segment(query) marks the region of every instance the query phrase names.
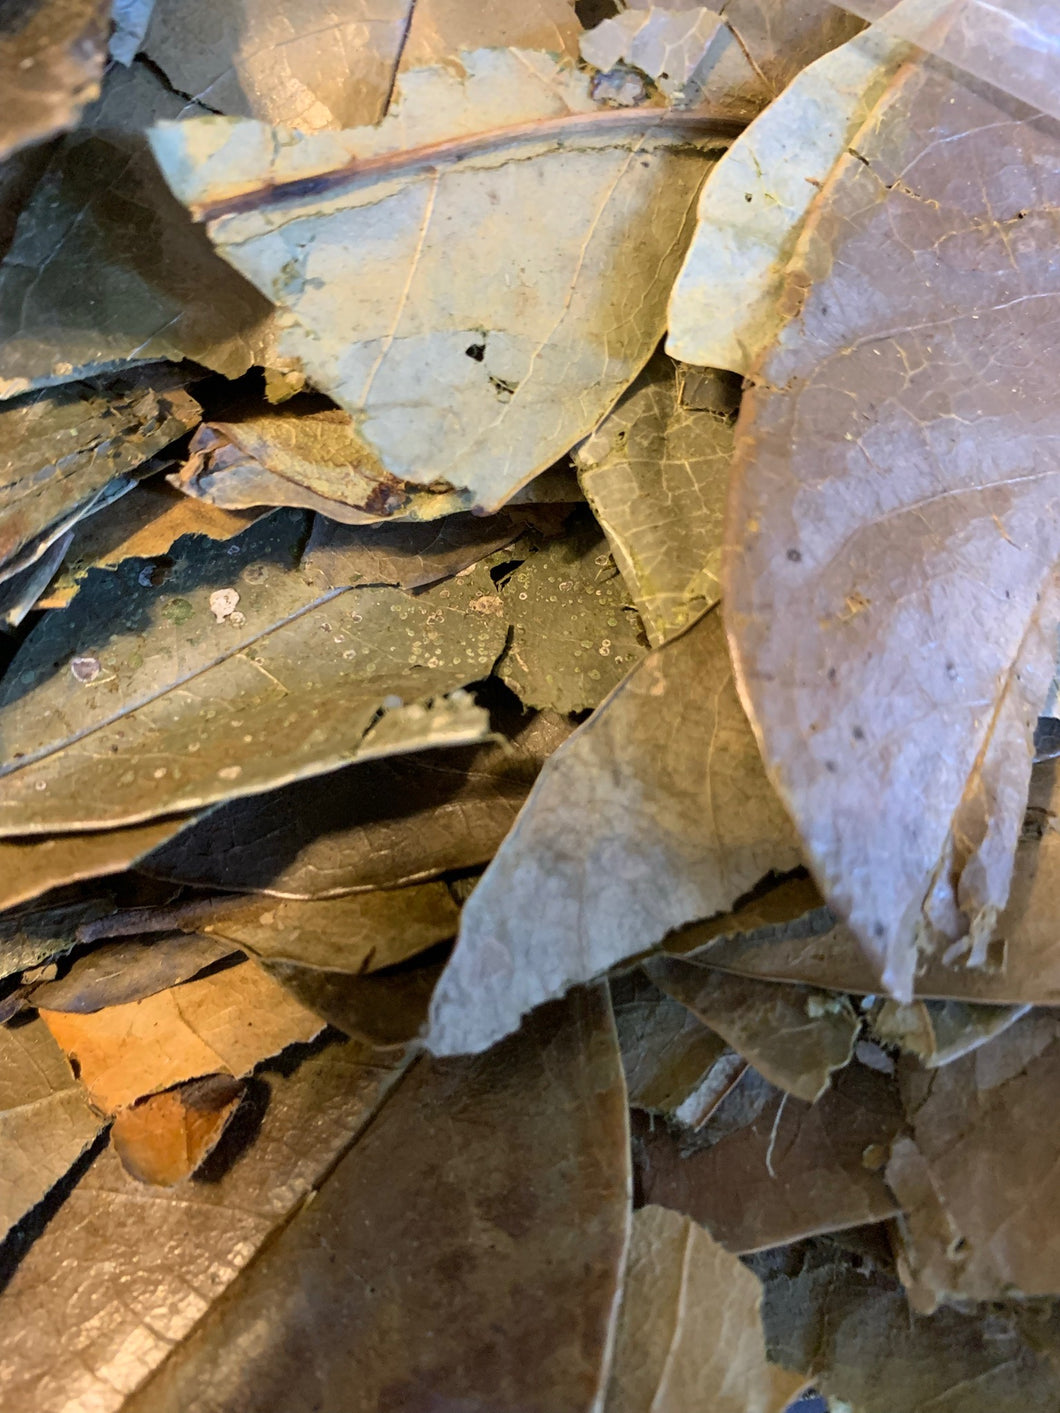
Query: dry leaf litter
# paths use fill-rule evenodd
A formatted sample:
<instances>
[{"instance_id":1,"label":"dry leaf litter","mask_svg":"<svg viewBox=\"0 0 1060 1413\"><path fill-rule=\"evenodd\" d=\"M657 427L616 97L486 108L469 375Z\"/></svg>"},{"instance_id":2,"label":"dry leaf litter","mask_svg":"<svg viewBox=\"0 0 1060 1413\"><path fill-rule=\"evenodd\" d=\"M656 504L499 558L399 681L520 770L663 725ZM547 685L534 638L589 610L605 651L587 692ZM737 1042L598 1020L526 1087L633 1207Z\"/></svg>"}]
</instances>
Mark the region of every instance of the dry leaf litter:
<instances>
[{"instance_id":1,"label":"dry leaf litter","mask_svg":"<svg viewBox=\"0 0 1060 1413\"><path fill-rule=\"evenodd\" d=\"M1060 400L1060 20L1046 0L716 0L501 0L20 0L0 23L0 1413L784 1413L1046 1413L1060 1408L1060 1229L1052 1190L1060 1153Z\"/></svg>"}]
</instances>

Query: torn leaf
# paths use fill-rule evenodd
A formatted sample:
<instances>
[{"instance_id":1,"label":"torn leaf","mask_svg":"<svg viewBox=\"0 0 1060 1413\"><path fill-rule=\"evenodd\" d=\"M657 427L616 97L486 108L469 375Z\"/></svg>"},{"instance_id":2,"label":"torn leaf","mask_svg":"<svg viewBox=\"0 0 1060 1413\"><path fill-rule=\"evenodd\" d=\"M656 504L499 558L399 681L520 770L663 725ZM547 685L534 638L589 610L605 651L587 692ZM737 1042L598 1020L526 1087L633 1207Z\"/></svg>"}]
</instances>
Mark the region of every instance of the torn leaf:
<instances>
[{"instance_id":1,"label":"torn leaf","mask_svg":"<svg viewBox=\"0 0 1060 1413\"><path fill-rule=\"evenodd\" d=\"M692 1221L662 1207L645 1206L635 1213L617 1329L614 1361L605 1404L606 1413L686 1413L695 1408L717 1413L781 1413L806 1380L768 1363L759 1313L761 1288L755 1275Z\"/></svg>"},{"instance_id":2,"label":"torn leaf","mask_svg":"<svg viewBox=\"0 0 1060 1413\"><path fill-rule=\"evenodd\" d=\"M242 1098L245 1086L228 1075L219 1074L205 1077L149 1097L117 1114L112 1125L111 1140L124 1168L138 1181L156 1186L169 1187L194 1173L218 1143Z\"/></svg>"},{"instance_id":3,"label":"torn leaf","mask_svg":"<svg viewBox=\"0 0 1060 1413\"><path fill-rule=\"evenodd\" d=\"M736 695L719 615L715 611L645 659L593 717L549 760L508 837L465 907L458 944L433 1002L429 1046L438 1054L484 1049L517 1026L520 1016L541 1002L656 944L670 929L727 908L771 870L786 871L799 860L791 826L762 769L757 747Z\"/></svg>"},{"instance_id":4,"label":"torn leaf","mask_svg":"<svg viewBox=\"0 0 1060 1413\"><path fill-rule=\"evenodd\" d=\"M40 1010L41 1017L65 1052L77 1061L78 1073L94 1105L109 1113L182 1081L221 1071L240 1078L261 1062L292 1044L311 1040L323 1029L322 1022L294 1000L255 963L247 960L238 966L164 991L135 1002L116 1005L91 1013Z\"/></svg>"},{"instance_id":5,"label":"torn leaf","mask_svg":"<svg viewBox=\"0 0 1060 1413\"><path fill-rule=\"evenodd\" d=\"M1056 353L1055 211L1060 195L1053 134L1042 117L999 108L994 97L927 62L902 67L821 192L785 284L798 309L756 372L740 413L729 520L726 616L738 679L771 773L800 828L815 875L872 960L882 988L901 1000L911 997L918 945L961 943L980 962L1009 889L1033 755L1033 731L1053 670L1060 596L1055 577L1060 476L1049 459L1057 415L1049 369ZM1015 380L996 350L1018 343L1027 375ZM1017 250L1005 243L1010 221L1019 231ZM973 168L983 174L974 184L953 178Z\"/></svg>"},{"instance_id":6,"label":"torn leaf","mask_svg":"<svg viewBox=\"0 0 1060 1413\"><path fill-rule=\"evenodd\" d=\"M228 1296L127 1405L127 1412L283 1408L289 1413L341 1406L348 1413L375 1413L387 1404L413 1413L441 1406L578 1413L600 1403L609 1365L611 1327L625 1256L630 1216L625 1093L605 991L579 994L539 1017L489 1060L424 1061L412 1071L320 1191L232 1287Z\"/></svg>"},{"instance_id":7,"label":"torn leaf","mask_svg":"<svg viewBox=\"0 0 1060 1413\"><path fill-rule=\"evenodd\" d=\"M581 56L588 64L605 73L620 64L639 70L654 81L662 93L671 101L684 102L698 98L695 81L698 71L710 63L709 55L720 28L722 32L722 44L731 39L719 14L700 6L674 9L654 6L647 9L628 9L602 21L580 39Z\"/></svg>"},{"instance_id":8,"label":"torn leaf","mask_svg":"<svg viewBox=\"0 0 1060 1413\"><path fill-rule=\"evenodd\" d=\"M1017 1021L1030 1007L978 1005L960 1001L917 1000L910 1003L885 1001L878 1004L871 1016L872 1030L881 1041L912 1053L930 1070L959 1058L991 1040Z\"/></svg>"},{"instance_id":9,"label":"torn leaf","mask_svg":"<svg viewBox=\"0 0 1060 1413\"><path fill-rule=\"evenodd\" d=\"M512 625L510 640L496 673L528 707L553 710L565 714L597 707L644 654L637 616L628 606L628 595L597 526L592 524L547 542L517 567L503 587L494 611L507 617Z\"/></svg>"},{"instance_id":10,"label":"torn leaf","mask_svg":"<svg viewBox=\"0 0 1060 1413\"><path fill-rule=\"evenodd\" d=\"M723 1104L684 1154L680 1143L661 1124L639 1134L635 1157L641 1200L673 1208L701 1223L731 1252L746 1253L796 1241L813 1234L850 1228L893 1216L898 1206L879 1172L891 1142L903 1119L893 1081L855 1062L839 1073L820 1101L811 1105L769 1087L765 1105L746 1122L726 1130ZM712 1143L712 1126L719 1126L722 1134ZM739 1085L726 1104L739 1098Z\"/></svg>"},{"instance_id":11,"label":"torn leaf","mask_svg":"<svg viewBox=\"0 0 1060 1413\"><path fill-rule=\"evenodd\" d=\"M37 984L30 992L31 1005L39 1008L88 1014L112 1006L139 1000L165 990L238 953L228 942L174 933L145 942L134 941L109 943L79 956L61 978Z\"/></svg>"},{"instance_id":12,"label":"torn leaf","mask_svg":"<svg viewBox=\"0 0 1060 1413\"><path fill-rule=\"evenodd\" d=\"M722 528L733 442L732 420L707 411L691 411L679 401L677 372L670 360L658 354L589 439L574 452L580 484L607 538L653 647L685 627L720 598Z\"/></svg>"},{"instance_id":13,"label":"torn leaf","mask_svg":"<svg viewBox=\"0 0 1060 1413\"><path fill-rule=\"evenodd\" d=\"M174 191L195 213L206 216L216 248L276 304L280 312L279 352L300 362L312 382L353 415L366 458L397 480L468 491L473 504L493 510L587 434L644 364L662 334L666 294L682 254L696 191L732 124L693 114L596 110L588 75L533 50L479 49L461 55L459 75L445 66L402 74L390 114L378 127L300 137L232 119L157 125L151 136L156 157ZM521 234L518 274L511 267L511 231ZM425 167L421 154L441 144L441 155ZM463 155L458 164L444 159L447 143ZM467 212L489 211L488 223L468 219Z\"/></svg>"},{"instance_id":14,"label":"torn leaf","mask_svg":"<svg viewBox=\"0 0 1060 1413\"><path fill-rule=\"evenodd\" d=\"M0 89L4 96L0 125L0 161L22 147L36 143L76 125L83 107L98 95L106 51L109 0L30 0L24 4L6 6L0 31Z\"/></svg>"},{"instance_id":15,"label":"torn leaf","mask_svg":"<svg viewBox=\"0 0 1060 1413\"><path fill-rule=\"evenodd\" d=\"M668 956L649 959L644 965L646 973L663 992L690 1009L699 1020L717 1033L774 1085L811 1104L827 1090L834 1072L849 1063L861 1023L848 998L803 988L731 976L700 965Z\"/></svg>"}]
</instances>

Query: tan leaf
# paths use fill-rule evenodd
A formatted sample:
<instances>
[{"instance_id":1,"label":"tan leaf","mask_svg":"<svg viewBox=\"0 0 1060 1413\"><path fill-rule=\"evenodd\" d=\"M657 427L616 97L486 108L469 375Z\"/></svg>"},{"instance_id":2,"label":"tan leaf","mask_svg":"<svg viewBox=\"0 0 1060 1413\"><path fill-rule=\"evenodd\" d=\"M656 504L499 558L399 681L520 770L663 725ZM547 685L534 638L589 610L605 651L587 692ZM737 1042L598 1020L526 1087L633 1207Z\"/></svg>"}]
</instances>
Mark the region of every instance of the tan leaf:
<instances>
[{"instance_id":1,"label":"tan leaf","mask_svg":"<svg viewBox=\"0 0 1060 1413\"><path fill-rule=\"evenodd\" d=\"M130 1108L120 1110L115 1117L110 1138L126 1171L141 1182L164 1187L171 1186L195 1172L220 1140L244 1093L244 1084L226 1075L213 1075L149 1097Z\"/></svg>"},{"instance_id":2,"label":"tan leaf","mask_svg":"<svg viewBox=\"0 0 1060 1413\"><path fill-rule=\"evenodd\" d=\"M679 399L677 374L671 361L661 356L653 360L595 432L575 453L581 487L603 529L654 647L681 630L720 598L722 527L733 438L732 420L708 411L690 411Z\"/></svg>"},{"instance_id":3,"label":"tan leaf","mask_svg":"<svg viewBox=\"0 0 1060 1413\"><path fill-rule=\"evenodd\" d=\"M65 1052L76 1062L78 1073L94 1104L109 1113L175 1084L219 1071L239 1077L292 1043L311 1041L323 1028L321 1021L296 1002L254 962L249 962L134 1002L83 1014L42 1009L40 1015Z\"/></svg>"},{"instance_id":4,"label":"tan leaf","mask_svg":"<svg viewBox=\"0 0 1060 1413\"><path fill-rule=\"evenodd\" d=\"M762 770L757 747L736 695L719 616L714 612L646 658L598 711L547 763L517 822L464 909L460 938L434 1000L429 1045L439 1054L482 1049L515 1028L525 1011L627 957L647 950L675 927L729 907L768 872L794 867L798 857L790 824Z\"/></svg>"},{"instance_id":5,"label":"tan leaf","mask_svg":"<svg viewBox=\"0 0 1060 1413\"><path fill-rule=\"evenodd\" d=\"M476 48L509 48L537 49L576 58L581 27L572 0L526 0L518 5L495 4L493 0L415 0L401 62L402 70L416 69L447 62L458 68L460 51Z\"/></svg>"},{"instance_id":6,"label":"tan leaf","mask_svg":"<svg viewBox=\"0 0 1060 1413\"><path fill-rule=\"evenodd\" d=\"M781 1413L806 1380L768 1363L759 1314L761 1290L757 1277L692 1221L664 1208L649 1205L636 1211L617 1327L614 1362L605 1405L606 1413L686 1413L695 1408L717 1413Z\"/></svg>"},{"instance_id":7,"label":"tan leaf","mask_svg":"<svg viewBox=\"0 0 1060 1413\"><path fill-rule=\"evenodd\" d=\"M698 1019L720 1035L770 1082L796 1097L812 1103L826 1091L834 1072L849 1063L861 1023L847 998L819 991L727 975L689 961L659 956L644 963L645 972L662 991L691 1010Z\"/></svg>"},{"instance_id":8,"label":"tan leaf","mask_svg":"<svg viewBox=\"0 0 1060 1413\"><path fill-rule=\"evenodd\" d=\"M0 910L12 908L35 898L58 886L122 871L178 833L189 821L178 818L159 821L125 830L109 830L103 833L63 835L35 840L5 840L0 843Z\"/></svg>"},{"instance_id":9,"label":"tan leaf","mask_svg":"<svg viewBox=\"0 0 1060 1413\"><path fill-rule=\"evenodd\" d=\"M16 1028L0 1027L0 1142L3 1146L4 1159L0 1184L0 1236L4 1236L60 1181L96 1138L104 1120L91 1109L58 1048L42 1022L36 1019Z\"/></svg>"},{"instance_id":10,"label":"tan leaf","mask_svg":"<svg viewBox=\"0 0 1060 1413\"><path fill-rule=\"evenodd\" d=\"M357 974L279 959L263 958L260 962L270 976L303 1005L339 1031L384 1050L406 1049L411 1042L418 1042L425 1029L430 1002L442 970L442 962L430 961L369 974Z\"/></svg>"},{"instance_id":11,"label":"tan leaf","mask_svg":"<svg viewBox=\"0 0 1060 1413\"><path fill-rule=\"evenodd\" d=\"M655 81L660 91L672 100L693 101L698 97L695 81L700 70L708 66L716 40L721 49L731 37L719 14L700 6L675 9L653 5L648 8L631 8L605 19L581 38L580 47L582 59L602 71L609 71L620 63L639 70Z\"/></svg>"},{"instance_id":12,"label":"tan leaf","mask_svg":"<svg viewBox=\"0 0 1060 1413\"><path fill-rule=\"evenodd\" d=\"M851 1228L893 1216L898 1207L878 1170L902 1121L895 1085L883 1075L856 1063L841 1071L819 1101L811 1105L769 1087L765 1105L746 1122L731 1128L723 1122L727 1105L736 1108L742 1081L701 1131L705 1137L691 1139L687 1153L662 1124L640 1133L636 1147L638 1186L644 1199L685 1213L704 1225L728 1250L738 1253L762 1250L821 1233ZM711 1143L711 1126L719 1127L720 1135Z\"/></svg>"},{"instance_id":13,"label":"tan leaf","mask_svg":"<svg viewBox=\"0 0 1060 1413\"><path fill-rule=\"evenodd\" d=\"M263 127L222 119L155 126L151 141L168 182L195 214L206 215L216 248L280 308L279 352L300 361L311 381L354 416L367 463L403 481L467 491L475 505L493 510L585 436L645 363L662 333L667 290L682 253L691 207L713 152L733 125L697 114L595 109L588 74L532 50L480 49L462 55L460 75L445 66L406 73L399 79L400 99L379 127L275 140ZM520 276L511 274L509 242L512 229L521 231ZM488 224L467 216L488 209Z\"/></svg>"},{"instance_id":14,"label":"tan leaf","mask_svg":"<svg viewBox=\"0 0 1060 1413\"><path fill-rule=\"evenodd\" d=\"M4 1341L3 1397L19 1407L59 1412L80 1405L105 1413L118 1413L126 1397L170 1354L281 1224L305 1201L370 1119L406 1063L403 1057L380 1057L361 1044L332 1045L306 1059L292 1074L272 1073L258 1080L264 1101L259 1133L237 1162L204 1182L185 1183L178 1191L145 1186L125 1172L112 1149L102 1152L24 1255L0 1296Z\"/></svg>"},{"instance_id":15,"label":"tan leaf","mask_svg":"<svg viewBox=\"0 0 1060 1413\"><path fill-rule=\"evenodd\" d=\"M1053 135L1031 112L1013 118L983 90L967 88L940 66L910 63L893 79L820 196L786 280L796 313L760 366L741 410L730 511L726 614L738 678L770 771L800 828L815 875L872 959L882 988L903 1000L912 996L917 934L942 946L960 941L980 961L1008 894L1033 754L1033 728L1052 675L1060 603L1054 509L1060 482L1050 459L1056 407L1046 370L1054 355L1056 184L1037 187L1039 170L1055 171ZM1043 373L1015 381L995 353L1019 341L1026 367ZM1009 221L1019 226L1017 268L1004 241ZM952 173L974 167L983 173L975 185L953 184Z\"/></svg>"},{"instance_id":16,"label":"tan leaf","mask_svg":"<svg viewBox=\"0 0 1060 1413\"><path fill-rule=\"evenodd\" d=\"M959 1058L991 1040L1017 1021L1028 1010L1028 1006L979 1005L950 1000L917 1000L910 1003L882 1002L873 1011L871 1021L873 1032L886 1044L894 1045L917 1056L929 1070Z\"/></svg>"},{"instance_id":17,"label":"tan leaf","mask_svg":"<svg viewBox=\"0 0 1060 1413\"><path fill-rule=\"evenodd\" d=\"M536 1020L490 1059L423 1063L413 1070L319 1193L246 1271L229 1295L127 1405L127 1412L185 1410L342 1408L348 1413L375 1413L387 1403L412 1413L441 1406L579 1413L601 1402L629 1223L628 1138L620 1067L605 992L576 995Z\"/></svg>"},{"instance_id":18,"label":"tan leaf","mask_svg":"<svg viewBox=\"0 0 1060 1413\"><path fill-rule=\"evenodd\" d=\"M5 14L3 32L0 36L0 90L4 94L3 111L0 115L0 161L25 145L38 142L75 125L85 104L97 96L106 53L108 0L33 0Z\"/></svg>"}]
</instances>

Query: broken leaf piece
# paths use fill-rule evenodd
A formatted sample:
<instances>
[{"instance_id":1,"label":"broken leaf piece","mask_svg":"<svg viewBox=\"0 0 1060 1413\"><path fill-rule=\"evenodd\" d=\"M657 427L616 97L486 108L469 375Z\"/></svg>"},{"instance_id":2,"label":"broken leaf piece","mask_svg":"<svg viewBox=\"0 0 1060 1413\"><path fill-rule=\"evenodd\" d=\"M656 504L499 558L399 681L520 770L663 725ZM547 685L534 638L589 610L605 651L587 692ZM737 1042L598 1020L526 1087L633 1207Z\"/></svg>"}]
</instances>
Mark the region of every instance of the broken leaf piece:
<instances>
[{"instance_id":1,"label":"broken leaf piece","mask_svg":"<svg viewBox=\"0 0 1060 1413\"><path fill-rule=\"evenodd\" d=\"M524 1012L627 957L648 950L673 928L729 907L767 873L795 867L797 852L791 826L762 769L757 747L736 694L719 616L715 611L645 659L591 719L548 761L515 825L465 907L458 944L433 1001L429 1045L437 1054L482 1050L513 1029Z\"/></svg>"},{"instance_id":2,"label":"broken leaf piece","mask_svg":"<svg viewBox=\"0 0 1060 1413\"><path fill-rule=\"evenodd\" d=\"M700 6L675 8L653 7L645 9L628 9L602 21L580 39L580 50L584 61L605 73L620 63L639 70L655 81L660 91L673 101L695 97L695 79L698 69L709 62L708 56L720 29L723 33L723 43L730 38L720 14Z\"/></svg>"},{"instance_id":3,"label":"broken leaf piece","mask_svg":"<svg viewBox=\"0 0 1060 1413\"><path fill-rule=\"evenodd\" d=\"M112 11L113 30L108 51L112 59L127 66L131 64L140 50L150 21L155 0L113 0Z\"/></svg>"},{"instance_id":4,"label":"broken leaf piece","mask_svg":"<svg viewBox=\"0 0 1060 1413\"><path fill-rule=\"evenodd\" d=\"M103 945L77 958L61 978L37 984L30 993L31 1005L55 1011L67 1011L85 1014L150 996L196 976L199 972L238 952L230 944L205 937L175 933L146 942L119 942Z\"/></svg>"},{"instance_id":5,"label":"broken leaf piece","mask_svg":"<svg viewBox=\"0 0 1060 1413\"><path fill-rule=\"evenodd\" d=\"M571 724L549 712L520 717L506 711L497 718L504 740L363 762L318 779L303 781L259 796L222 805L144 861L144 871L160 878L239 891L252 890L293 898L327 898L359 890L388 888L487 863L509 831L545 760L572 732Z\"/></svg>"},{"instance_id":6,"label":"broken leaf piece","mask_svg":"<svg viewBox=\"0 0 1060 1413\"><path fill-rule=\"evenodd\" d=\"M745 1253L795 1241L813 1234L853 1227L892 1216L898 1208L879 1171L867 1164L865 1155L886 1150L903 1121L893 1081L855 1062L837 1074L830 1089L812 1106L773 1089L759 1113L711 1142L711 1126L723 1119L724 1105L692 1141L688 1153L661 1123L640 1132L635 1148L638 1188L644 1201L670 1207L700 1221L730 1252Z\"/></svg>"},{"instance_id":7,"label":"broken leaf piece","mask_svg":"<svg viewBox=\"0 0 1060 1413\"><path fill-rule=\"evenodd\" d=\"M262 1061L292 1044L311 1040L323 1029L322 1022L293 999L254 962L248 962L139 1000L86 1014L41 1009L40 1015L66 1053L77 1061L78 1073L94 1104L109 1113L177 1083L220 1071L240 1078Z\"/></svg>"},{"instance_id":8,"label":"broken leaf piece","mask_svg":"<svg viewBox=\"0 0 1060 1413\"><path fill-rule=\"evenodd\" d=\"M90 573L82 590L62 613L48 615L25 643L0 695L0 733L9 761L0 771L0 833L11 835L133 824L336 768L355 758L482 739L489 719L466 694L426 707L418 704L487 675L504 643L505 623L474 608L492 582L484 568L411 597L393 588L317 592L290 561L305 531L301 515L279 511L227 545L189 537L165 578L157 584L129 560L113 571ZM218 623L209 601L218 588L237 588L240 610ZM90 680L55 668L88 652L100 666Z\"/></svg>"},{"instance_id":9,"label":"broken leaf piece","mask_svg":"<svg viewBox=\"0 0 1060 1413\"><path fill-rule=\"evenodd\" d=\"M871 1017L872 1031L885 1043L895 1045L917 1056L926 1068L933 1069L957 1059L991 1040L1021 1018L1029 1006L999 1006L970 1004L962 1001L917 1000L910 1003L880 1002Z\"/></svg>"},{"instance_id":10,"label":"broken leaf piece","mask_svg":"<svg viewBox=\"0 0 1060 1413\"><path fill-rule=\"evenodd\" d=\"M25 1408L80 1403L102 1413L119 1413L125 1398L165 1359L284 1221L306 1200L371 1118L407 1062L401 1056L376 1055L363 1043L332 1044L304 1059L291 1073L267 1070L254 1078L246 1109L258 1113L261 1125L253 1141L206 1180L183 1184L178 1191L145 1186L125 1172L113 1150L105 1148L23 1256L0 1296L4 1336L4 1396Z\"/></svg>"},{"instance_id":11,"label":"broken leaf piece","mask_svg":"<svg viewBox=\"0 0 1060 1413\"><path fill-rule=\"evenodd\" d=\"M826 1091L834 1071L849 1063L861 1023L848 998L803 988L731 976L691 962L669 957L650 958L644 965L646 973L663 992L690 1009L699 1020L719 1034L770 1082L796 1097L812 1103Z\"/></svg>"},{"instance_id":12,"label":"broken leaf piece","mask_svg":"<svg viewBox=\"0 0 1060 1413\"><path fill-rule=\"evenodd\" d=\"M980 962L1009 889L1032 761L1034 727L1052 675L1060 597L1055 575L1060 474L1048 459L1057 411L1048 370L1056 355L1056 325L1042 314L1055 303L1054 209L1060 194L1053 133L1041 116L1018 115L931 62L906 64L880 99L821 194L786 279L799 310L760 365L740 411L729 522L726 616L737 676L770 772L800 829L814 873L873 961L882 988L900 1000L911 997L918 944L962 945ZM1031 376L1015 380L995 362L995 349L1018 341ZM1020 230L1016 269L999 233L1012 220ZM954 183L952 173L981 170L975 184Z\"/></svg>"},{"instance_id":13,"label":"broken leaf piece","mask_svg":"<svg viewBox=\"0 0 1060 1413\"><path fill-rule=\"evenodd\" d=\"M689 1413L693 1408L718 1413L781 1413L805 1382L804 1378L768 1363L759 1313L761 1290L757 1277L694 1222L660 1206L645 1206L635 1213L617 1328L614 1361L605 1404L606 1413Z\"/></svg>"},{"instance_id":14,"label":"broken leaf piece","mask_svg":"<svg viewBox=\"0 0 1060 1413\"><path fill-rule=\"evenodd\" d=\"M359 974L393 966L456 934L459 912L444 882L431 882L405 888L367 892L314 902L277 900L266 898L225 901L211 918L198 925L205 934L242 946L262 959Z\"/></svg>"},{"instance_id":15,"label":"broken leaf piece","mask_svg":"<svg viewBox=\"0 0 1060 1413\"><path fill-rule=\"evenodd\" d=\"M269 304L218 259L203 234L192 225L167 190L146 148L144 129L158 118L176 118L189 106L141 62L127 68L111 65L99 100L87 112L79 128L61 141L19 218L13 242L0 267L0 398L103 371L131 362L189 358L234 378L265 355Z\"/></svg>"},{"instance_id":16,"label":"broken leaf piece","mask_svg":"<svg viewBox=\"0 0 1060 1413\"><path fill-rule=\"evenodd\" d=\"M22 623L30 611L37 605L63 560L72 538L72 532L68 531L50 544L44 552L32 563L0 583L0 625L9 628L16 628Z\"/></svg>"},{"instance_id":17,"label":"broken leaf piece","mask_svg":"<svg viewBox=\"0 0 1060 1413\"><path fill-rule=\"evenodd\" d=\"M528 706L569 714L598 706L644 654L636 615L627 607L628 595L598 527L593 524L546 542L511 574L494 609L508 617L512 625L511 638L495 672Z\"/></svg>"},{"instance_id":18,"label":"broken leaf piece","mask_svg":"<svg viewBox=\"0 0 1060 1413\"><path fill-rule=\"evenodd\" d=\"M499 5L490 0L417 0L412 8L407 37L401 55L402 70L423 68L438 63L448 63L455 68L460 64L460 52L474 48L509 48L535 49L577 58L581 27L572 0L526 0L518 5Z\"/></svg>"},{"instance_id":19,"label":"broken leaf piece","mask_svg":"<svg viewBox=\"0 0 1060 1413\"><path fill-rule=\"evenodd\" d=\"M667 291L683 251L693 201L714 152L733 126L691 113L600 111L592 103L589 74L533 50L479 49L461 55L459 74L445 66L402 73L391 113L378 127L302 137L227 118L155 126L151 138L160 166L180 199L208 221L216 248L276 304L280 312L279 352L300 362L313 383L353 415L368 463L403 482L468 490L472 504L493 510L587 434L643 365L662 334ZM511 231L520 231L520 275L511 277ZM489 223L468 222L467 210L489 210ZM463 159L445 160L446 144Z\"/></svg>"},{"instance_id":20,"label":"broken leaf piece","mask_svg":"<svg viewBox=\"0 0 1060 1413\"><path fill-rule=\"evenodd\" d=\"M106 50L109 0L30 0L22 5L6 7L0 32L0 89L4 96L0 125L0 161L23 146L39 142L75 125L85 104L98 95Z\"/></svg>"},{"instance_id":21,"label":"broken leaf piece","mask_svg":"<svg viewBox=\"0 0 1060 1413\"><path fill-rule=\"evenodd\" d=\"M574 453L582 488L603 530L654 647L686 626L720 598L722 528L733 442L732 420L708 411L691 411L679 402L677 374L670 360L659 354L652 361L594 433Z\"/></svg>"},{"instance_id":22,"label":"broken leaf piece","mask_svg":"<svg viewBox=\"0 0 1060 1413\"><path fill-rule=\"evenodd\" d=\"M80 1087L76 1084L57 1045L39 1019L26 1024L0 1027L0 1140L4 1156L0 1186L0 1238L49 1192L93 1142L104 1121L90 1108Z\"/></svg>"},{"instance_id":23,"label":"broken leaf piece","mask_svg":"<svg viewBox=\"0 0 1060 1413\"><path fill-rule=\"evenodd\" d=\"M139 1181L156 1186L169 1187L195 1172L217 1144L243 1096L245 1085L228 1075L217 1074L205 1077L149 1097L116 1113L111 1131L111 1140L126 1171Z\"/></svg>"},{"instance_id":24,"label":"broken leaf piece","mask_svg":"<svg viewBox=\"0 0 1060 1413\"><path fill-rule=\"evenodd\" d=\"M120 478L144 463L198 422L201 408L182 386L185 379L161 366L121 375L49 389L0 404L0 560L6 573L33 562L47 547L81 520Z\"/></svg>"},{"instance_id":25,"label":"broken leaf piece","mask_svg":"<svg viewBox=\"0 0 1060 1413\"><path fill-rule=\"evenodd\" d=\"M601 1402L629 1225L628 1135L621 1071L606 995L602 989L578 994L539 1016L489 1058L418 1064L318 1193L232 1287L229 1295L128 1404L128 1413L196 1408L211 1413L237 1405L251 1413L281 1406L289 1413L339 1406L351 1413L375 1413L387 1404L414 1413L441 1406L579 1413Z\"/></svg>"}]
</instances>

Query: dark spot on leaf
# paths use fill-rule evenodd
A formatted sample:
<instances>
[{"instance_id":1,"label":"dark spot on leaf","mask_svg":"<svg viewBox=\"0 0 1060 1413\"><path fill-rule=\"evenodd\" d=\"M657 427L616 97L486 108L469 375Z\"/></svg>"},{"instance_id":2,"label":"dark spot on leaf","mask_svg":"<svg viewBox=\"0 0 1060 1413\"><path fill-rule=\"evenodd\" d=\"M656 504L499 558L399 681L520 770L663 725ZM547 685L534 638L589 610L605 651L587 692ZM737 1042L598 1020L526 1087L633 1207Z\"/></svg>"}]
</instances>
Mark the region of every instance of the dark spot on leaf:
<instances>
[{"instance_id":1,"label":"dark spot on leaf","mask_svg":"<svg viewBox=\"0 0 1060 1413\"><path fill-rule=\"evenodd\" d=\"M485 343L476 343L467 347L465 351L467 356L477 362L482 362L485 354Z\"/></svg>"},{"instance_id":2,"label":"dark spot on leaf","mask_svg":"<svg viewBox=\"0 0 1060 1413\"><path fill-rule=\"evenodd\" d=\"M802 556L800 551L796 548L792 548L787 551L787 559L792 562L795 563L801 562Z\"/></svg>"},{"instance_id":3,"label":"dark spot on leaf","mask_svg":"<svg viewBox=\"0 0 1060 1413\"><path fill-rule=\"evenodd\" d=\"M865 739L865 733L862 727L855 725L852 729L852 734L854 740L861 741Z\"/></svg>"}]
</instances>

